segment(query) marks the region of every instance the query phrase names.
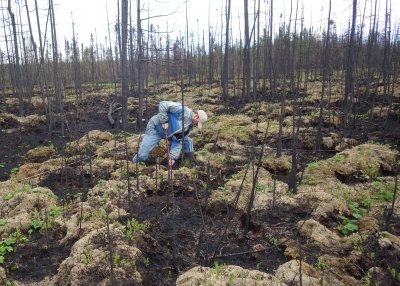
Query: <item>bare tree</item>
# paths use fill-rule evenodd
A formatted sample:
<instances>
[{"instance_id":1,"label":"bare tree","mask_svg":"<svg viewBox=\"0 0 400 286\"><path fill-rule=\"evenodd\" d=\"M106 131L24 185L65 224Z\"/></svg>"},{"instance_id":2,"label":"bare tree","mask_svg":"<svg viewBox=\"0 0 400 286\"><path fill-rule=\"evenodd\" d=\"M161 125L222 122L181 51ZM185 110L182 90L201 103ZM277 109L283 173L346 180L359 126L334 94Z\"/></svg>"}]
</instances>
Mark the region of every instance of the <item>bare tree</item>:
<instances>
[{"instance_id":1,"label":"bare tree","mask_svg":"<svg viewBox=\"0 0 400 286\"><path fill-rule=\"evenodd\" d=\"M45 98L46 102L45 106L45 110L47 121L48 132L51 133L53 129L54 122L52 108L50 94L49 96L48 84L47 73L45 72L44 61L44 46L43 44L41 28L39 16L39 11L37 3L37 0L35 0L35 5L37 25L39 42L40 58L40 65L38 68L38 80L40 88L43 94L42 82L44 82L44 94L43 98ZM47 21L46 24L47 27Z\"/></svg>"},{"instance_id":2,"label":"bare tree","mask_svg":"<svg viewBox=\"0 0 400 286\"><path fill-rule=\"evenodd\" d=\"M114 85L114 90L116 96L117 94L116 77L115 66L114 62L114 58L112 50L113 50L111 40L110 23L108 16L108 8L106 5L107 15L108 35L109 44L109 48L111 59L112 74L112 78Z\"/></svg>"},{"instance_id":3,"label":"bare tree","mask_svg":"<svg viewBox=\"0 0 400 286\"><path fill-rule=\"evenodd\" d=\"M20 60L19 49L18 45L17 30L15 18L15 16L13 12L12 13L11 0L8 0L8 3L7 10L10 16L12 28L13 39L14 47L15 61L13 67L14 79L16 91L18 98L19 115L22 116L24 115L24 106L22 90L21 86L22 74L21 76Z\"/></svg>"},{"instance_id":4,"label":"bare tree","mask_svg":"<svg viewBox=\"0 0 400 286\"><path fill-rule=\"evenodd\" d=\"M325 101L325 87L327 83L330 70L329 69L329 57L330 37L331 15L331 0L329 0L329 7L327 29L325 41L324 40L322 63L321 62L322 68L322 80L321 95L319 105L319 115L317 133L316 139L316 143L315 147L317 152L320 150L322 137L322 131L323 117Z\"/></svg>"},{"instance_id":5,"label":"bare tree","mask_svg":"<svg viewBox=\"0 0 400 286\"><path fill-rule=\"evenodd\" d=\"M250 81L251 77L250 72L251 74L250 65L250 44L249 25L248 4L248 0L244 0L244 22L245 26L244 39L243 60L243 97L246 101L249 97L250 93Z\"/></svg>"},{"instance_id":6,"label":"bare tree","mask_svg":"<svg viewBox=\"0 0 400 286\"><path fill-rule=\"evenodd\" d=\"M121 59L121 86L122 84L121 93L122 117L123 130L127 131L127 99L129 92L129 79L128 70L127 47L128 23L128 0L122 0L121 3L121 55L120 53Z\"/></svg>"},{"instance_id":7,"label":"bare tree","mask_svg":"<svg viewBox=\"0 0 400 286\"><path fill-rule=\"evenodd\" d=\"M357 0L353 0L353 4L352 19L351 29L349 41L349 45L347 50L347 54L345 68L345 90L343 106L344 106L345 119L345 124L346 124L349 106L349 97L354 91L354 71L355 39L356 18L357 14Z\"/></svg>"},{"instance_id":8,"label":"bare tree","mask_svg":"<svg viewBox=\"0 0 400 286\"><path fill-rule=\"evenodd\" d=\"M61 129L61 136L64 136L64 116L63 101L61 88L61 84L59 70L59 58L57 39L56 28L56 24L54 12L53 0L49 0L49 5L51 28L52 41L53 55L53 63L54 81L54 85L56 101L56 107L57 111L60 115Z\"/></svg>"},{"instance_id":9,"label":"bare tree","mask_svg":"<svg viewBox=\"0 0 400 286\"><path fill-rule=\"evenodd\" d=\"M221 77L222 91L222 100L226 100L228 96L228 75L229 47L229 41L230 43L229 34L230 20L231 0L226 0L226 11L225 18L226 16L225 42L225 46L223 64L223 68Z\"/></svg>"},{"instance_id":10,"label":"bare tree","mask_svg":"<svg viewBox=\"0 0 400 286\"><path fill-rule=\"evenodd\" d=\"M33 34L32 26L31 23L29 10L27 0L25 0L25 5L27 18L29 30L30 40L31 45L32 43L32 47L34 55L34 63L33 67L34 71L33 73L36 75L33 75L34 79L29 82L29 85L27 89L27 92L29 96L29 103L28 107L30 105L33 92L33 88L35 83L35 77L36 79L38 73L36 72L38 68L38 60L37 47Z\"/></svg>"},{"instance_id":11,"label":"bare tree","mask_svg":"<svg viewBox=\"0 0 400 286\"><path fill-rule=\"evenodd\" d=\"M73 36L72 41L73 61L74 80L76 96L76 100L80 100L81 98L82 93L81 82L82 81L81 76L81 68L79 56L79 50L77 46L77 44L75 32L75 26L74 22L72 22L72 26Z\"/></svg>"},{"instance_id":12,"label":"bare tree","mask_svg":"<svg viewBox=\"0 0 400 286\"><path fill-rule=\"evenodd\" d=\"M143 71L142 63L143 59L142 36L141 19L140 12L141 12L140 7L140 0L137 0L137 47L138 51L137 54L138 58L137 62L138 78L138 90L139 104L137 112L137 126L138 130L142 130L142 122L143 102L143 93L144 79L142 75Z\"/></svg>"}]
</instances>

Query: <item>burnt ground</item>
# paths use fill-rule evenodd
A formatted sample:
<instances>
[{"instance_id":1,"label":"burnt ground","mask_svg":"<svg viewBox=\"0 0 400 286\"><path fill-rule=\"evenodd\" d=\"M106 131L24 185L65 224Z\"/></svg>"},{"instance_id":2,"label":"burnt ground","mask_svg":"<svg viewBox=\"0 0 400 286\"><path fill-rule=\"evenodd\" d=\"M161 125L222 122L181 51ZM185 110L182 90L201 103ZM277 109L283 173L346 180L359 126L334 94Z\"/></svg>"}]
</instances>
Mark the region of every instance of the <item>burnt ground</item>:
<instances>
[{"instance_id":1,"label":"burnt ground","mask_svg":"<svg viewBox=\"0 0 400 286\"><path fill-rule=\"evenodd\" d=\"M289 258L284 255L285 243L278 243L277 238L297 241L301 244L305 261L313 264L321 251L318 247L302 239L297 230L296 223L301 219L307 219L309 214L277 207L254 213L249 222L247 232L246 217L242 212L224 204L208 204L209 191L199 186L189 190L187 182L182 182L181 186L171 188L167 185L161 186L159 192L147 195L134 203L132 216L141 221L149 221L151 226L147 233L155 240L154 247L143 246L141 250L148 259L146 285L173 285L178 275L196 265L211 266L215 263L238 265L248 269L254 269L271 273ZM65 137L61 139L58 131L49 134L44 126L31 130L21 130L10 133L2 131L0 135L0 156L1 160L0 181L7 180L13 169L24 163L24 154L29 150L39 145L51 143L58 148L62 148L65 142L78 138L88 130L111 130L106 118L106 109L107 103L103 102L100 106L89 108L83 124L71 124ZM12 279L25 283L39 282L47 276L55 274L60 263L69 256L70 247L74 240L63 246L59 246L59 238L63 236L60 230L52 230L45 236L34 233L29 241L16 246L18 250L9 255L4 266L10 271ZM364 246L365 257L352 268L347 270L355 277L361 279L373 262L366 254L377 250L377 242L371 238ZM84 192L90 186L88 180L81 178L71 182L74 192ZM51 188L62 185L60 177L55 175L42 184ZM392 257L384 257L377 253L382 265L393 264ZM224 182L215 177L211 184L214 189ZM206 165L199 172L199 177L207 178ZM255 251L254 245L263 245L262 251ZM56 194L61 201L66 201L63 193ZM333 225L337 223L333 219L325 223ZM235 172L228 165L225 172ZM120 220L125 223L127 217ZM309 161L315 158L310 155ZM277 178L287 180L283 176Z\"/></svg>"},{"instance_id":2,"label":"burnt ground","mask_svg":"<svg viewBox=\"0 0 400 286\"><path fill-rule=\"evenodd\" d=\"M230 206L222 204L207 204L207 199L209 195L208 191L189 192L183 187L175 187L171 189L166 185L162 185L159 192L142 198L134 203L132 216L140 221L149 221L151 228L145 231L152 239L151 245L145 244L139 247L150 263L146 266L146 274L145 285L173 285L178 275L196 265L211 266L215 263L239 265L247 269L255 269L270 273L287 260L283 253L284 245L279 245L275 239L285 237L286 239L301 240L295 225L299 218L307 218L307 213L292 213L285 209L276 208L255 214L249 225L249 231L245 232L244 214ZM29 283L42 281L46 276L55 274L60 263L69 256L69 247L73 245L74 241L70 241L67 246L59 246L59 239L64 236L61 230L51 230L47 237L36 233L29 241L20 245L17 251L8 256L5 265L11 272L11 277L18 281ZM320 250L314 245L308 245L304 239L304 252L310 256L309 260L313 261ZM254 245L262 245L266 249L260 252L254 251ZM128 217L122 217L120 222L125 223Z\"/></svg>"}]
</instances>

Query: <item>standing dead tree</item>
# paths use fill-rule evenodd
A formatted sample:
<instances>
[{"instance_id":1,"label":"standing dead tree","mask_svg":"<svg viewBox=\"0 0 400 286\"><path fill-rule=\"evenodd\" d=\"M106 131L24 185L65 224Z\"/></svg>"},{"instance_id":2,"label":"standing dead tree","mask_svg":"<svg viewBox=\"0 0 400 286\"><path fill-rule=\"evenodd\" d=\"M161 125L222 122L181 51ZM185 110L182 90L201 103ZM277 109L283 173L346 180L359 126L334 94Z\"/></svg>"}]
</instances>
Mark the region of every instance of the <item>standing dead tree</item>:
<instances>
[{"instance_id":1,"label":"standing dead tree","mask_svg":"<svg viewBox=\"0 0 400 286\"><path fill-rule=\"evenodd\" d=\"M250 94L250 84L251 74L250 76L251 71L250 66L250 45L249 24L248 2L248 0L244 0L244 23L245 27L243 57L243 92L242 97L246 100L249 98Z\"/></svg>"},{"instance_id":2,"label":"standing dead tree","mask_svg":"<svg viewBox=\"0 0 400 286\"><path fill-rule=\"evenodd\" d=\"M122 0L121 7L121 83L122 87L121 92L122 117L123 130L127 130L128 119L127 112L127 100L129 92L129 79L128 70L127 47L128 23L128 0Z\"/></svg>"},{"instance_id":3,"label":"standing dead tree","mask_svg":"<svg viewBox=\"0 0 400 286\"><path fill-rule=\"evenodd\" d=\"M56 103L56 109L60 116L61 130L61 136L64 136L65 131L64 130L64 114L63 101L61 87L61 83L59 71L59 58L57 38L56 29L56 24L54 12L53 0L49 0L49 6L51 29L52 42L53 54L53 64L54 80L54 84Z\"/></svg>"},{"instance_id":4,"label":"standing dead tree","mask_svg":"<svg viewBox=\"0 0 400 286\"><path fill-rule=\"evenodd\" d=\"M351 97L354 92L354 76L355 54L355 30L356 26L357 6L357 0L353 0L353 4L352 19L350 35L349 41L349 45L347 51L345 66L345 87L343 104L344 114L344 124L347 125L347 119L349 112L350 105L349 101L349 97Z\"/></svg>"},{"instance_id":5,"label":"standing dead tree","mask_svg":"<svg viewBox=\"0 0 400 286\"><path fill-rule=\"evenodd\" d=\"M43 95L43 99L47 123L48 132L50 133L53 131L54 123L53 114L50 95L49 93L48 82L47 74L45 70L44 52L44 48L42 36L38 5L36 0L35 0L35 4L36 18L38 33L40 58L38 70L38 81L41 92ZM46 23L46 28L48 22L49 16L49 10ZM43 87L44 84L44 89Z\"/></svg>"},{"instance_id":6,"label":"standing dead tree","mask_svg":"<svg viewBox=\"0 0 400 286\"><path fill-rule=\"evenodd\" d=\"M221 78L222 90L222 100L226 100L228 97L228 74L229 68L228 70L229 52L229 43L230 39L229 34L230 20L231 0L226 0L226 13L225 15L226 19L225 40L225 45L223 62L223 66Z\"/></svg>"},{"instance_id":7,"label":"standing dead tree","mask_svg":"<svg viewBox=\"0 0 400 286\"><path fill-rule=\"evenodd\" d=\"M330 38L331 16L331 0L329 0L328 21L327 26L326 37L323 46L323 53L321 65L322 69L322 73L321 94L319 105L319 111L318 124L315 149L318 153L321 147L322 135L323 116L325 104L325 92L326 94L325 87L326 87L330 71L330 65L329 60L330 56L329 52L330 52Z\"/></svg>"},{"instance_id":8,"label":"standing dead tree","mask_svg":"<svg viewBox=\"0 0 400 286\"><path fill-rule=\"evenodd\" d=\"M18 43L17 30L15 16L16 15L12 12L11 1L12 0L8 0L8 3L7 10L11 20L13 39L14 48L15 60L13 67L14 81L15 85L14 85L16 90L15 91L18 97L19 116L23 116L24 114L24 104L22 91L21 84L22 77L20 63L20 57Z\"/></svg>"},{"instance_id":9,"label":"standing dead tree","mask_svg":"<svg viewBox=\"0 0 400 286\"><path fill-rule=\"evenodd\" d=\"M140 0L137 0L137 58L138 56L137 63L137 72L138 92L139 104L137 112L137 128L138 130L142 130L142 124L143 102L143 89L144 85L143 68L143 53L142 36L141 19Z\"/></svg>"}]
</instances>

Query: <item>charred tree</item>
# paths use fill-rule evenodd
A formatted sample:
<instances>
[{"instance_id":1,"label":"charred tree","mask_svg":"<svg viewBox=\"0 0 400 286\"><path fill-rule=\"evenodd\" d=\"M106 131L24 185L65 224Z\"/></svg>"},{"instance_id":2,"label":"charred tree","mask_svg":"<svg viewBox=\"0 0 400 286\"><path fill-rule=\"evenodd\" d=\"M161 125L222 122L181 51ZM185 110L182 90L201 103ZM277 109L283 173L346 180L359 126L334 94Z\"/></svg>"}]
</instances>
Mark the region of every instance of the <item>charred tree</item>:
<instances>
[{"instance_id":1,"label":"charred tree","mask_svg":"<svg viewBox=\"0 0 400 286\"><path fill-rule=\"evenodd\" d=\"M138 74L137 72L138 80L138 91L139 105L137 111L137 122L136 122L138 130L142 130L142 125L143 103L143 95L144 91L143 89L144 85L143 68L143 51L142 36L141 19L140 0L137 0L137 55L137 66Z\"/></svg>"},{"instance_id":2,"label":"charred tree","mask_svg":"<svg viewBox=\"0 0 400 286\"><path fill-rule=\"evenodd\" d=\"M331 15L331 0L329 0L328 20L327 27L326 35L323 47L323 55L321 64L322 70L321 95L319 105L319 110L318 125L316 139L316 143L315 148L318 153L321 147L322 135L322 131L324 115L325 99L325 95L326 91L325 88L329 80L328 78L330 71L329 67L330 63L329 62L330 56L329 51L330 53L330 37Z\"/></svg>"},{"instance_id":3,"label":"charred tree","mask_svg":"<svg viewBox=\"0 0 400 286\"><path fill-rule=\"evenodd\" d=\"M223 66L221 78L222 90L222 100L226 100L228 97L228 75L229 67L228 69L229 53L229 44L230 40L229 36L230 20L231 0L226 0L226 12L225 17L226 17L225 38L225 46L224 53Z\"/></svg>"},{"instance_id":4,"label":"charred tree","mask_svg":"<svg viewBox=\"0 0 400 286\"><path fill-rule=\"evenodd\" d=\"M121 93L122 117L122 127L125 132L127 129L127 100L129 93L129 79L128 70L127 47L128 23L128 0L122 0L121 5L121 64L121 86L122 84Z\"/></svg>"},{"instance_id":5,"label":"charred tree","mask_svg":"<svg viewBox=\"0 0 400 286\"><path fill-rule=\"evenodd\" d=\"M248 2L248 0L244 0L244 30L245 28L244 35L244 39L243 60L243 87L242 96L244 100L248 100L250 95L250 83L251 77L250 72L251 74L250 63L250 44L249 23Z\"/></svg>"},{"instance_id":6,"label":"charred tree","mask_svg":"<svg viewBox=\"0 0 400 286\"><path fill-rule=\"evenodd\" d=\"M347 51L345 67L345 87L343 104L344 114L344 124L347 125L347 116L348 118L350 103L348 98L353 96L354 90L354 76L355 54L355 30L356 26L357 6L357 0L353 0L352 21L348 48Z\"/></svg>"},{"instance_id":7,"label":"charred tree","mask_svg":"<svg viewBox=\"0 0 400 286\"><path fill-rule=\"evenodd\" d=\"M8 3L7 10L11 20L11 23L13 38L14 49L15 61L13 65L13 69L15 88L15 93L17 94L18 100L18 105L19 115L22 116L24 115L24 105L23 94L21 86L22 77L20 63L20 57L18 43L17 30L17 26L15 18L15 14L12 12L11 1L12 0L8 0Z\"/></svg>"}]
</instances>

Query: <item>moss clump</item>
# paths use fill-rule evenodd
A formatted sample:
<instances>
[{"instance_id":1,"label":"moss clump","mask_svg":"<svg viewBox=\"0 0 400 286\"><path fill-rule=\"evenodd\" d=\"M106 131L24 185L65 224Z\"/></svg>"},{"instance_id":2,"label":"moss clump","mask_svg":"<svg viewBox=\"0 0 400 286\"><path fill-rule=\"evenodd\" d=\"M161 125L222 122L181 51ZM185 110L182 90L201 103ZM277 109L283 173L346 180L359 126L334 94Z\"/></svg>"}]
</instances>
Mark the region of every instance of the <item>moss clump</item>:
<instances>
[{"instance_id":1,"label":"moss clump","mask_svg":"<svg viewBox=\"0 0 400 286\"><path fill-rule=\"evenodd\" d=\"M55 149L53 145L49 145L51 146L39 146L33 149L29 150L26 154L26 160L32 163L40 163L45 161L51 158L55 153Z\"/></svg>"}]
</instances>

